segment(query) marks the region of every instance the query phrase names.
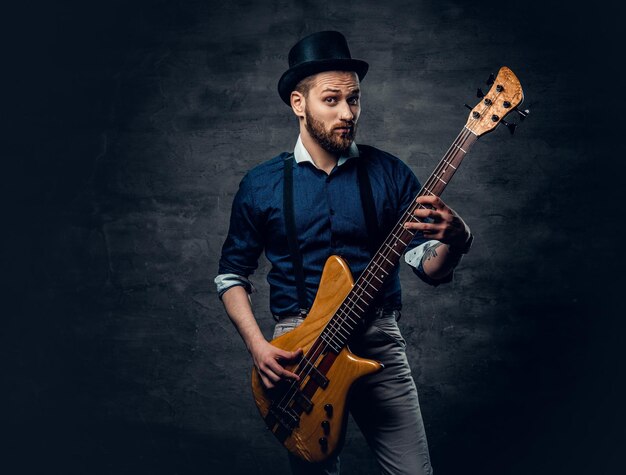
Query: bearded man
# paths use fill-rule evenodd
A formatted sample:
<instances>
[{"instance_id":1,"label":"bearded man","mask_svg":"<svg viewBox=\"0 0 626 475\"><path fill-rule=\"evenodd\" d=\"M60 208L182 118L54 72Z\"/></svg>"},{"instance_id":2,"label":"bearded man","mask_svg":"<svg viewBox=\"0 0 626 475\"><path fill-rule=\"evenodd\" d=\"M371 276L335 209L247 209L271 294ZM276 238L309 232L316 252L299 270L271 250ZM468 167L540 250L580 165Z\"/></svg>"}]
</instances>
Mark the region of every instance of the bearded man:
<instances>
[{"instance_id":1,"label":"bearded man","mask_svg":"<svg viewBox=\"0 0 626 475\"><path fill-rule=\"evenodd\" d=\"M285 380L298 380L298 375L284 368L303 356L300 350L290 352L277 348L265 339L255 319L248 294L254 290L249 278L256 268L260 253L264 251L271 265L267 278L270 288L270 308L277 321L273 338L293 329L303 322L314 300L326 259L331 255L340 255L348 261L355 278L365 269L386 230L391 229L418 194L421 186L412 171L399 159L374 147L356 144L355 139L361 108L361 84L369 64L352 58L345 37L340 32L324 31L303 38L289 51L289 67L278 83L278 93L299 120L299 134L292 154L285 152L255 167L243 178L233 203L229 232L223 247L216 284L227 313L243 339L264 385L269 389ZM354 386L349 403L350 411L375 455L383 473L416 475L432 473L427 441L416 388L405 353L406 345L397 324L402 304L398 267L387 278L370 311L366 326L349 342L355 354L382 362L385 370L361 379ZM414 214L421 220L406 225L417 231L403 258L421 279L431 285L449 282L461 256L469 250L472 238L469 228L456 213L434 195L417 198L428 209L417 209ZM339 474L339 458L335 456L320 464L307 463L289 454L293 473Z\"/></svg>"}]
</instances>

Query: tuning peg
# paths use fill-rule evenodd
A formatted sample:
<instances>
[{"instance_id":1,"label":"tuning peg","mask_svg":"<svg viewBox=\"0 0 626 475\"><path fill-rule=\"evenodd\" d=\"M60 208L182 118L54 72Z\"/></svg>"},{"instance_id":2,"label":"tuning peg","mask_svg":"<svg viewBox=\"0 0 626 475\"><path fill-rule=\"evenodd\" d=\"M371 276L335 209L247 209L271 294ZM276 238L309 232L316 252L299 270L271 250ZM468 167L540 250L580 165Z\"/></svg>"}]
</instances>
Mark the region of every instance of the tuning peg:
<instances>
[{"instance_id":1,"label":"tuning peg","mask_svg":"<svg viewBox=\"0 0 626 475\"><path fill-rule=\"evenodd\" d=\"M485 95L480 87L479 89L478 87L476 94L478 98L483 98Z\"/></svg>"},{"instance_id":2,"label":"tuning peg","mask_svg":"<svg viewBox=\"0 0 626 475\"><path fill-rule=\"evenodd\" d=\"M470 110L474 109L470 106L471 105L466 104L463 105Z\"/></svg>"},{"instance_id":3,"label":"tuning peg","mask_svg":"<svg viewBox=\"0 0 626 475\"><path fill-rule=\"evenodd\" d=\"M514 134L517 127L517 124L510 122L508 122L503 119L501 121L502 125L503 124L508 128L512 136Z\"/></svg>"},{"instance_id":4,"label":"tuning peg","mask_svg":"<svg viewBox=\"0 0 626 475\"><path fill-rule=\"evenodd\" d=\"M520 115L520 120L522 120L523 121L530 113L530 109L520 110L517 108L513 109Z\"/></svg>"},{"instance_id":5,"label":"tuning peg","mask_svg":"<svg viewBox=\"0 0 626 475\"><path fill-rule=\"evenodd\" d=\"M490 86L495 82L495 77L493 73L492 72L486 82L487 85Z\"/></svg>"}]
</instances>

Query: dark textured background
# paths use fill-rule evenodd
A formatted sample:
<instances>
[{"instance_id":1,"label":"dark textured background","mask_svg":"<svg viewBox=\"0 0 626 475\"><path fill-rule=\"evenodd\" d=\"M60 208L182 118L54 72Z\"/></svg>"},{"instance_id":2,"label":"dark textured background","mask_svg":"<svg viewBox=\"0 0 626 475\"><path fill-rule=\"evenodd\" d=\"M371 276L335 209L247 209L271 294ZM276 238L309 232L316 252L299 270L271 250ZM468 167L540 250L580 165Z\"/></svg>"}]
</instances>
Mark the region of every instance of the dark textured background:
<instances>
[{"instance_id":1,"label":"dark textured background","mask_svg":"<svg viewBox=\"0 0 626 475\"><path fill-rule=\"evenodd\" d=\"M404 268L405 310L401 323L421 398L434 466L437 474L619 474L624 441L621 299L623 240L619 175L624 170L618 136L621 80L615 67L617 12L605 7L559 7L543 2L384 1L225 3L163 1L25 2L5 13L2 111L3 199L2 266L5 290L2 335L2 464L12 473L123 474L286 473L284 452L262 426L248 389L250 359L215 294L213 283L234 192L246 169L294 145L296 121L274 91L290 46L307 33L336 28L346 33L354 56L369 61L359 139L400 156L423 181L466 121L465 102L475 105L474 89L502 64L511 67L521 79L532 114L513 138L500 129L480 140L443 198L468 221L477 238L451 285L429 289ZM374 462L357 429L351 427L344 453L344 474L376 474ZM253 298L261 328L269 336L271 327L263 262L255 280L260 292Z\"/></svg>"}]
</instances>

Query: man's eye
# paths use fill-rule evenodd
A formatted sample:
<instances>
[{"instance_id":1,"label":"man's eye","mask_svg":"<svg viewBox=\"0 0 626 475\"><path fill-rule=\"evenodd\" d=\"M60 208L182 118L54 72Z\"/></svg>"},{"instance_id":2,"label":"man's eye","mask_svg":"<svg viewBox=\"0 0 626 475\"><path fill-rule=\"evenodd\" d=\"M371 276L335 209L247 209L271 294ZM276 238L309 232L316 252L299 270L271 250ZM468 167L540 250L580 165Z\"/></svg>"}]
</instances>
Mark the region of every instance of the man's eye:
<instances>
[{"instance_id":1,"label":"man's eye","mask_svg":"<svg viewBox=\"0 0 626 475\"><path fill-rule=\"evenodd\" d=\"M326 99L325 97L325 102L332 103L336 102L336 99L333 97L327 97Z\"/></svg>"},{"instance_id":2,"label":"man's eye","mask_svg":"<svg viewBox=\"0 0 626 475\"><path fill-rule=\"evenodd\" d=\"M352 97L348 99L348 101L349 103L355 105L359 103L359 97Z\"/></svg>"}]
</instances>

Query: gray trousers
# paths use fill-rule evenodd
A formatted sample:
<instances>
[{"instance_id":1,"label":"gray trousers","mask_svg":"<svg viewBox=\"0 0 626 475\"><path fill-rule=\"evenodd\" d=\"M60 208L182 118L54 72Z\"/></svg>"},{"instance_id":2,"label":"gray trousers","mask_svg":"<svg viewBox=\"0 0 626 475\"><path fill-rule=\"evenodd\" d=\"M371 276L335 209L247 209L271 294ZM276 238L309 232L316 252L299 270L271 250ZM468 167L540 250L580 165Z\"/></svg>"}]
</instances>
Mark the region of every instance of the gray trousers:
<instances>
[{"instance_id":1,"label":"gray trousers","mask_svg":"<svg viewBox=\"0 0 626 475\"><path fill-rule=\"evenodd\" d=\"M351 413L377 459L382 474L431 475L432 471L426 435L420 409L417 391L405 353L406 343L401 334L397 324L400 312L395 311L388 314L382 314L352 340L349 345L352 351L359 356L376 360L382 362L386 368L376 374L363 377L355 383L349 405ZM310 464L290 454L289 455L293 475L338 475L340 471L339 457L334 457L321 464ZM278 322L274 332L274 338L293 329L304 320L299 317L289 317Z\"/></svg>"}]
</instances>

